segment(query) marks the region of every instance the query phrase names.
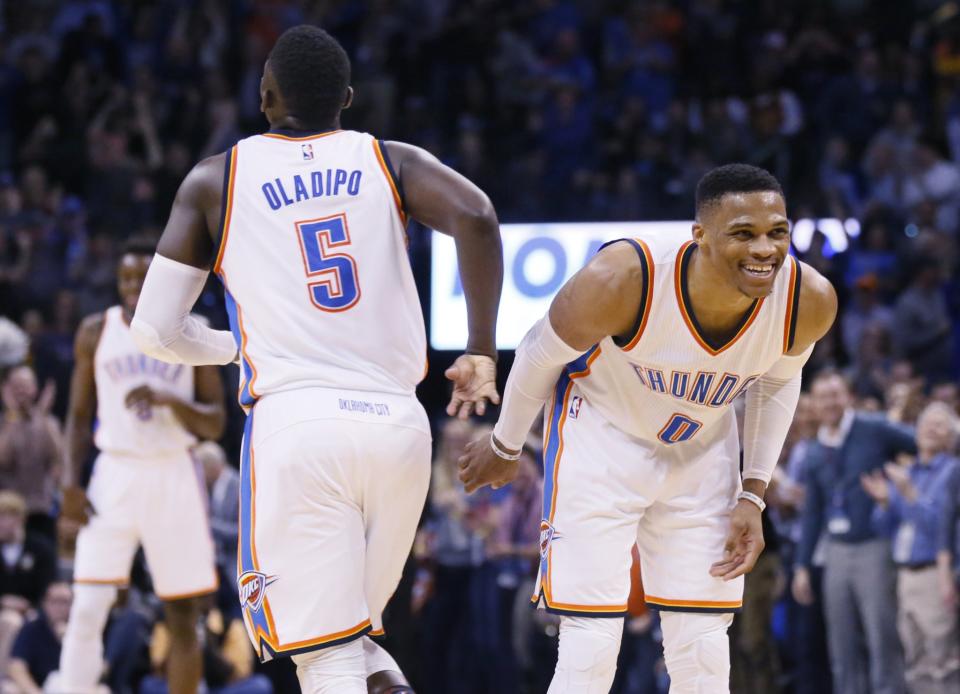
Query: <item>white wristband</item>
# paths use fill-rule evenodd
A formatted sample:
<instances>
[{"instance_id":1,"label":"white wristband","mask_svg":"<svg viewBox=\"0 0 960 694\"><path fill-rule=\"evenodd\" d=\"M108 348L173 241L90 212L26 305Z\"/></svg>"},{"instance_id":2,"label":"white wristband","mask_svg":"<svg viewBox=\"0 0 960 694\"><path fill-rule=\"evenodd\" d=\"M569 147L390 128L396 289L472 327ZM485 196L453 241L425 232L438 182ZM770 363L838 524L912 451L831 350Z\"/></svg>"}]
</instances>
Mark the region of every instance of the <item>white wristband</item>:
<instances>
[{"instance_id":1,"label":"white wristband","mask_svg":"<svg viewBox=\"0 0 960 694\"><path fill-rule=\"evenodd\" d=\"M748 491L741 491L736 498L739 500L746 500L756 505L762 513L766 509L766 504L760 496Z\"/></svg>"},{"instance_id":2,"label":"white wristband","mask_svg":"<svg viewBox=\"0 0 960 694\"><path fill-rule=\"evenodd\" d=\"M515 461L519 460L522 454L522 450L516 453L509 453L500 447L493 433L491 431L490 440L490 444L493 451L497 456L505 460L511 461Z\"/></svg>"}]
</instances>

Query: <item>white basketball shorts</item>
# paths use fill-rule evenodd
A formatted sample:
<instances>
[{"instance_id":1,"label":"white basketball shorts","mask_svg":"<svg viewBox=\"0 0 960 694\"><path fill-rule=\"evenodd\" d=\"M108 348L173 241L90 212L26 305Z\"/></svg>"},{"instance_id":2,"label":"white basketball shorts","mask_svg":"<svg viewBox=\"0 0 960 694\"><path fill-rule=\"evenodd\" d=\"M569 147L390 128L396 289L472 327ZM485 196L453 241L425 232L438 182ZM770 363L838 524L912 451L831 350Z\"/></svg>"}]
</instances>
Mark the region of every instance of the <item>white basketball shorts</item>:
<instances>
[{"instance_id":1,"label":"white basketball shorts","mask_svg":"<svg viewBox=\"0 0 960 694\"><path fill-rule=\"evenodd\" d=\"M166 601L189 598L214 592L218 585L215 563L215 551L208 518L205 486L198 465L186 450L179 454L147 459L101 453L96 460L88 489L88 497L95 510L89 522L78 534L74 570L75 583L127 585L135 551L142 544L156 594Z\"/></svg>"},{"instance_id":2,"label":"white basketball shorts","mask_svg":"<svg viewBox=\"0 0 960 694\"><path fill-rule=\"evenodd\" d=\"M241 464L241 496L238 586L248 632L262 661L281 655L293 655L347 642L381 628L381 613L396 588L413 541L428 489L431 461L431 440L427 416L415 396L314 388L265 395L254 405L246 421Z\"/></svg>"},{"instance_id":3,"label":"white basketball shorts","mask_svg":"<svg viewBox=\"0 0 960 694\"><path fill-rule=\"evenodd\" d=\"M733 410L716 427L717 433L672 447L631 437L608 422L583 398L575 382L564 376L559 380L556 395L545 411L544 513L541 528L541 562L534 601L559 614L605 617L625 616L630 588L631 549L638 544L646 604L661 610L705 612L738 612L742 603L743 577L726 582L709 574L710 565L722 559L729 520L740 487L738 442Z\"/></svg>"}]
</instances>

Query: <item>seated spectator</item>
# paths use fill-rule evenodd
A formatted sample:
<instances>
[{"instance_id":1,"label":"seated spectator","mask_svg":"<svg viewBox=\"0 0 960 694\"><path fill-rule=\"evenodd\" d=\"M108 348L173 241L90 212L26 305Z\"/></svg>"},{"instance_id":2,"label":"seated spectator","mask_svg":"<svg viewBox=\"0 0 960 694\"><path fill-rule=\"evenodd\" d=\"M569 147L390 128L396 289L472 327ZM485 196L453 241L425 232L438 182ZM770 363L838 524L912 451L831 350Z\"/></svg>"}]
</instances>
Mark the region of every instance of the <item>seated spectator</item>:
<instances>
[{"instance_id":1,"label":"seated spectator","mask_svg":"<svg viewBox=\"0 0 960 694\"><path fill-rule=\"evenodd\" d=\"M0 491L0 575L0 673L5 672L11 645L30 610L36 607L53 579L56 568L55 552L52 546L42 538L27 535L25 527L26 517L26 505L22 497L11 491Z\"/></svg>"},{"instance_id":2,"label":"seated spectator","mask_svg":"<svg viewBox=\"0 0 960 694\"><path fill-rule=\"evenodd\" d=\"M958 637L956 610L945 604L938 590L938 572L935 564L941 520L945 506L945 491L960 462L954 455L959 418L947 405L936 402L927 406L919 417L916 436L918 451L916 462L908 468L888 462L883 469L862 475L861 482L864 488L877 503L873 519L878 531L893 538L893 558L897 566L898 628L905 653L906 677L910 692L960 692L960 644Z\"/></svg>"},{"instance_id":3,"label":"seated spectator","mask_svg":"<svg viewBox=\"0 0 960 694\"><path fill-rule=\"evenodd\" d=\"M14 641L8 673L9 678L21 694L39 694L48 678L58 667L62 641L72 600L72 589L67 582L57 581L50 584L43 599L39 613L35 618L24 625ZM57 691L53 686L48 686L47 691Z\"/></svg>"},{"instance_id":4,"label":"seated spectator","mask_svg":"<svg viewBox=\"0 0 960 694\"><path fill-rule=\"evenodd\" d=\"M62 440L59 422L49 413L56 397L52 382L39 391L34 371L30 366L23 365L10 370L0 387L3 405L3 417L0 423L0 488L14 491L23 497L27 505L29 530L43 534L52 544L56 539L55 523L52 513L62 460Z\"/></svg>"}]
</instances>

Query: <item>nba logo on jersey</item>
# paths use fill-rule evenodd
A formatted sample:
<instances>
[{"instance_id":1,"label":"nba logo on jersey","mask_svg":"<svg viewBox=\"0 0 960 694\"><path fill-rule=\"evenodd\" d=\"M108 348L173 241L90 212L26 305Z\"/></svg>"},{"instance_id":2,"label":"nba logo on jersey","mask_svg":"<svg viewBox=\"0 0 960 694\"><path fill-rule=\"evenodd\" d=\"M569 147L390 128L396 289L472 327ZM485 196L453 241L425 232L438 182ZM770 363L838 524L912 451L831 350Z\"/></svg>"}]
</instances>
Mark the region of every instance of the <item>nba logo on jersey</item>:
<instances>
[{"instance_id":1,"label":"nba logo on jersey","mask_svg":"<svg viewBox=\"0 0 960 694\"><path fill-rule=\"evenodd\" d=\"M571 419L577 419L579 415L582 405L582 397L578 396L573 396L571 399L568 415Z\"/></svg>"},{"instance_id":2,"label":"nba logo on jersey","mask_svg":"<svg viewBox=\"0 0 960 694\"><path fill-rule=\"evenodd\" d=\"M303 158L305 160L313 160L314 158L313 148L312 144L307 143L301 145Z\"/></svg>"},{"instance_id":3,"label":"nba logo on jersey","mask_svg":"<svg viewBox=\"0 0 960 694\"><path fill-rule=\"evenodd\" d=\"M239 597L241 605L247 607L254 612L258 612L261 608L265 595L265 588L277 580L276 576L269 577L262 573L257 571L246 571L238 577L238 587Z\"/></svg>"}]
</instances>

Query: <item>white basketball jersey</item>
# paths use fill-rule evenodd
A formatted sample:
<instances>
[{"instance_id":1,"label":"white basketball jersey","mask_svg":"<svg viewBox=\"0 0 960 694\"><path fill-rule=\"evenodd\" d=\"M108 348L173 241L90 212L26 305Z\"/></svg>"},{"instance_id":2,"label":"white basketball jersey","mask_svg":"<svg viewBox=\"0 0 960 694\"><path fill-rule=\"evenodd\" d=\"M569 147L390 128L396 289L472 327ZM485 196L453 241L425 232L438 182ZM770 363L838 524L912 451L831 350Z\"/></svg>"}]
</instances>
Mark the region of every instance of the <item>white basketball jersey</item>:
<instances>
[{"instance_id":1,"label":"white basketball jersey","mask_svg":"<svg viewBox=\"0 0 960 694\"><path fill-rule=\"evenodd\" d=\"M800 265L790 256L777 274L771 294L755 301L743 317L733 336L724 344L712 343L702 332L690 307L685 273L696 244L658 235L641 239L628 239L645 261L645 288L642 307L629 342L619 345L609 336L568 366L558 385L558 397L575 381L585 400L610 422L630 435L672 446L694 440L705 441L716 432L711 430L729 414L727 405L744 392L792 346L800 284ZM581 404L572 399L567 415L575 418Z\"/></svg>"},{"instance_id":2,"label":"white basketball jersey","mask_svg":"<svg viewBox=\"0 0 960 694\"><path fill-rule=\"evenodd\" d=\"M215 269L224 282L231 325L242 354L240 403L247 407L263 394L305 387L321 387L412 394L425 372L426 340L422 312L407 254L402 195L384 147L370 135L352 131L334 131L308 136L268 133L241 140L229 151L226 164L221 245Z\"/></svg>"},{"instance_id":3,"label":"white basketball jersey","mask_svg":"<svg viewBox=\"0 0 960 694\"><path fill-rule=\"evenodd\" d=\"M103 327L94 358L97 410L94 439L95 444L101 451L125 456L146 457L162 456L169 453L181 453L196 442L196 438L184 428L168 406L129 409L125 403L128 393L139 386L148 385L155 390L172 393L185 400L194 400L194 372L191 366L161 362L143 354L135 344L120 306L113 306L105 311Z\"/></svg>"}]
</instances>

